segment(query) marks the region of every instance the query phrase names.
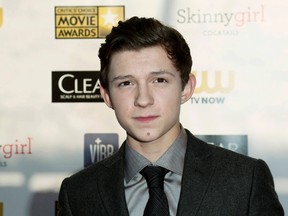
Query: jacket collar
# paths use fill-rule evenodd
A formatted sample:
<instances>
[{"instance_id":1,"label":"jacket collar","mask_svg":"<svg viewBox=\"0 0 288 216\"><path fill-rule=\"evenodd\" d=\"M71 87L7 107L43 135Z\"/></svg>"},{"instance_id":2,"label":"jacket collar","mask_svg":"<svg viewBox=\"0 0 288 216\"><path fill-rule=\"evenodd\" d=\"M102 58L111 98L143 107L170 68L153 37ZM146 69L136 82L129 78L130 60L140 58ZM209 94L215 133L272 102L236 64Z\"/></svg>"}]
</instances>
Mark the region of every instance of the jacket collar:
<instances>
[{"instance_id":1,"label":"jacket collar","mask_svg":"<svg viewBox=\"0 0 288 216\"><path fill-rule=\"evenodd\" d=\"M98 178L98 186L100 195L102 199L104 205L107 211L108 215L115 216L113 215L125 216L129 216L128 209L126 204L124 186L124 160L125 144L122 144L119 150L107 160L100 162L101 166L97 174Z\"/></svg>"},{"instance_id":2,"label":"jacket collar","mask_svg":"<svg viewBox=\"0 0 288 216\"><path fill-rule=\"evenodd\" d=\"M215 170L216 164L212 162L212 153L210 149L207 144L200 140L195 137L187 130L188 140L187 145L187 149L185 157L184 166L184 171L182 179L182 184L179 203L178 206L177 215L186 216L191 216L196 215L198 210L205 195L206 195L207 189L210 184L213 174Z\"/></svg>"}]
</instances>

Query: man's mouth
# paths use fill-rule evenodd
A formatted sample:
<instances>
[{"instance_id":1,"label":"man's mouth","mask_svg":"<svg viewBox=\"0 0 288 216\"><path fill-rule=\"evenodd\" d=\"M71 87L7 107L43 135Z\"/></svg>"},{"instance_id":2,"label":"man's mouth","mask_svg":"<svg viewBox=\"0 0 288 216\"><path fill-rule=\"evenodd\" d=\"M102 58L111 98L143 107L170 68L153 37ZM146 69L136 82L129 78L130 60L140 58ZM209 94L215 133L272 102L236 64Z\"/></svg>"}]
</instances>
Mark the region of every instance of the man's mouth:
<instances>
[{"instance_id":1,"label":"man's mouth","mask_svg":"<svg viewBox=\"0 0 288 216\"><path fill-rule=\"evenodd\" d=\"M160 116L141 116L133 118L140 122L150 122L154 120Z\"/></svg>"}]
</instances>

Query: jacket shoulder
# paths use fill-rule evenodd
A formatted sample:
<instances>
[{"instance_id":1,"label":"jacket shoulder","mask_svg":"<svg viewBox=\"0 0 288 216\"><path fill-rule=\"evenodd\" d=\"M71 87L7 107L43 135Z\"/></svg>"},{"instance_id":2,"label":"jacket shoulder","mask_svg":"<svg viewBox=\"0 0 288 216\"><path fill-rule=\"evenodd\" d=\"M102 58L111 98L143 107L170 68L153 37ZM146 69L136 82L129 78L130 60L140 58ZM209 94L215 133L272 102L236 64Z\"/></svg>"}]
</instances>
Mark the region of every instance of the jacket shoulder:
<instances>
[{"instance_id":1,"label":"jacket shoulder","mask_svg":"<svg viewBox=\"0 0 288 216\"><path fill-rule=\"evenodd\" d=\"M226 167L227 166L233 166L238 167L238 169L243 166L246 167L252 167L260 161L262 161L255 158L245 155L217 146L208 143L194 136L191 132L187 131L188 141L187 145L188 145L187 151L189 152L190 150L190 155L192 155L197 158L202 159L208 158L212 159L213 162L218 164L218 165Z\"/></svg>"},{"instance_id":2,"label":"jacket shoulder","mask_svg":"<svg viewBox=\"0 0 288 216\"><path fill-rule=\"evenodd\" d=\"M69 177L68 176L65 180L67 184L68 183L72 185L80 185L78 184L84 185L88 185L92 183L94 184L97 180L99 176L103 177L103 173L107 173L108 169L110 169L110 172L114 170L114 167L118 169L123 169L120 167L124 167L124 161L123 163L124 155L124 147L121 147L118 151L109 157L93 164L92 164L86 168L83 169L76 172Z\"/></svg>"}]
</instances>

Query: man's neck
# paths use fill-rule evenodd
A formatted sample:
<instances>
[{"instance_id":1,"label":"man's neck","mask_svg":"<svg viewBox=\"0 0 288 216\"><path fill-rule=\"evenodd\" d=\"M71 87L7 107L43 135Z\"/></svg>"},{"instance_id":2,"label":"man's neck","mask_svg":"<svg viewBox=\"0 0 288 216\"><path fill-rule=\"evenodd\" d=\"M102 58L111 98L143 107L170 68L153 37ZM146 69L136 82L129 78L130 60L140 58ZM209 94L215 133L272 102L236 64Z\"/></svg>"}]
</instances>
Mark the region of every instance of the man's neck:
<instances>
[{"instance_id":1,"label":"man's neck","mask_svg":"<svg viewBox=\"0 0 288 216\"><path fill-rule=\"evenodd\" d=\"M178 136L181 130L179 125L176 130L170 131L170 134L165 134L167 135L162 136L156 140L154 140L150 142L142 142L137 140L130 136L127 137L128 142L131 148L132 148L147 159L152 163L156 162L168 149L173 143L174 141Z\"/></svg>"}]
</instances>

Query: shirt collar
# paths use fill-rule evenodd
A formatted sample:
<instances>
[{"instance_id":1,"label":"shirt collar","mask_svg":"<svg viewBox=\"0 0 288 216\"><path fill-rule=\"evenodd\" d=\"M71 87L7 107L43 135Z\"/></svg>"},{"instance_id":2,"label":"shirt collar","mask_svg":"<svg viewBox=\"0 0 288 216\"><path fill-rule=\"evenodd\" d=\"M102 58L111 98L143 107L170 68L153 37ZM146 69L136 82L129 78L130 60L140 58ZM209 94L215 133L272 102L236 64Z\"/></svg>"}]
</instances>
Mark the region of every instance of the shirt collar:
<instances>
[{"instance_id":1,"label":"shirt collar","mask_svg":"<svg viewBox=\"0 0 288 216\"><path fill-rule=\"evenodd\" d=\"M181 130L179 135L168 149L153 165L161 166L169 170L178 175L182 175L184 166L184 159L186 150L187 142L187 135L185 130L181 125ZM151 162L133 149L129 145L126 139L125 158L125 179L127 183L138 173L146 166L151 164Z\"/></svg>"}]
</instances>

